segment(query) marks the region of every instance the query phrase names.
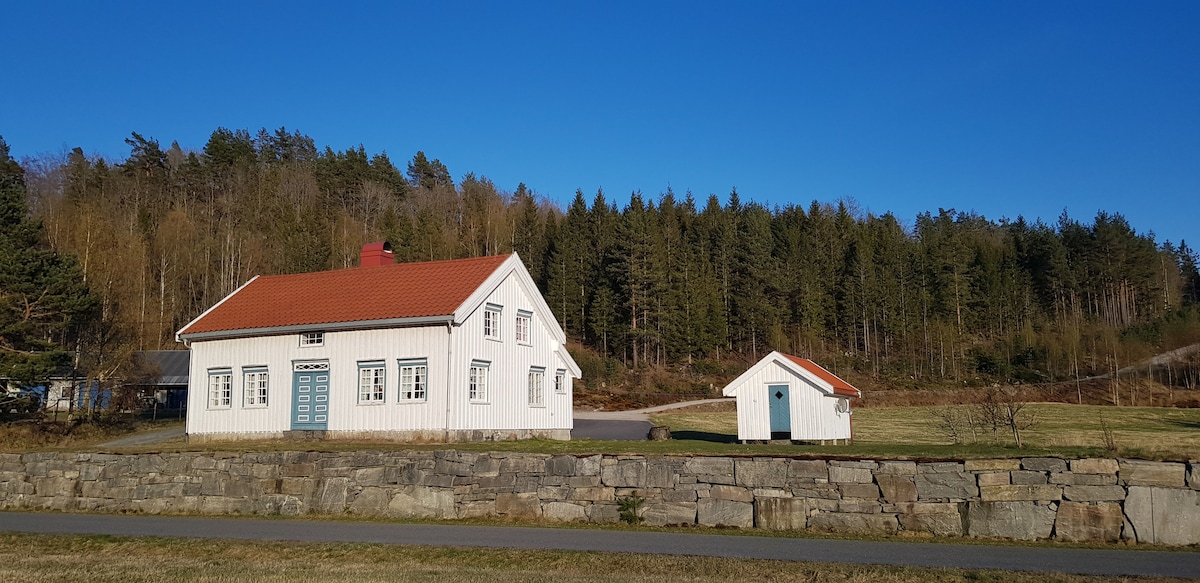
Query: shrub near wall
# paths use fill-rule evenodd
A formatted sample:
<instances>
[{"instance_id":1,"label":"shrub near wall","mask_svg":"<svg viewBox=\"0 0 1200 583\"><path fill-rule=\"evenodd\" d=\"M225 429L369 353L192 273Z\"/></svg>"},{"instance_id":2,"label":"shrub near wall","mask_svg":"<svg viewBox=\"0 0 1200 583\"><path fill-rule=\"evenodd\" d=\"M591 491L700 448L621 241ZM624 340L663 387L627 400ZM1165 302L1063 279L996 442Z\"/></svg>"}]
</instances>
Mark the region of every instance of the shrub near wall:
<instances>
[{"instance_id":1,"label":"shrub near wall","mask_svg":"<svg viewBox=\"0 0 1200 583\"><path fill-rule=\"evenodd\" d=\"M76 453L0 454L0 508L162 513L257 514L351 513L367 516L444 518L491 517L556 521L617 522L619 498L638 496L644 522L653 525L691 524L854 533L920 532L943 536L968 536L1077 541L1133 541L1177 545L1200 544L1200 464L1130 460L1037 458L935 462L799 459L780 457L626 456L556 456L516 453L473 453L450 450L427 452L356 452L188 453L121 455Z\"/></svg>"}]
</instances>

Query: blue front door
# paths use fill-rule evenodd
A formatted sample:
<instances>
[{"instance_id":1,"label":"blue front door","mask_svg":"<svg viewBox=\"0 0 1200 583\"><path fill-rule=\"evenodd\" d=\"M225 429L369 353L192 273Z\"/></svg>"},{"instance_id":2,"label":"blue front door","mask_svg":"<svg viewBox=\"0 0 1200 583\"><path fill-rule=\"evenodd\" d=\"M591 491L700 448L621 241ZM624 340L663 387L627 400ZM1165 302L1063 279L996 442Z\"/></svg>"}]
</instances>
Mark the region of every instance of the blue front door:
<instances>
[{"instance_id":1,"label":"blue front door","mask_svg":"<svg viewBox=\"0 0 1200 583\"><path fill-rule=\"evenodd\" d=\"M292 430L325 430L328 424L329 406L329 366L327 362L295 363L293 375L293 399L291 425Z\"/></svg>"},{"instance_id":2,"label":"blue front door","mask_svg":"<svg viewBox=\"0 0 1200 583\"><path fill-rule=\"evenodd\" d=\"M791 427L790 420L790 412L789 389L788 385L768 385L770 425L770 429L772 433L779 432L790 432Z\"/></svg>"}]
</instances>

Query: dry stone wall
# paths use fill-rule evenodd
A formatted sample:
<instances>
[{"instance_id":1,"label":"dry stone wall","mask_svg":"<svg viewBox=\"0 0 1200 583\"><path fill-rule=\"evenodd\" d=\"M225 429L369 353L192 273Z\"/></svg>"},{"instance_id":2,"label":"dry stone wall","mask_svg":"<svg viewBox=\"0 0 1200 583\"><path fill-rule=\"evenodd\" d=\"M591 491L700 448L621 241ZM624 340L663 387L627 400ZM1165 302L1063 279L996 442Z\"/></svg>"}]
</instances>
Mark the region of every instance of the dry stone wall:
<instances>
[{"instance_id":1,"label":"dry stone wall","mask_svg":"<svg viewBox=\"0 0 1200 583\"><path fill-rule=\"evenodd\" d=\"M612 522L619 520L618 498L642 497L642 519L652 525L698 524L788 530L870 533L920 532L936 535L1079 541L1133 541L1175 545L1200 544L1200 464L1130 460L1037 458L924 462L879 460L831 460L778 457L730 457L610 455L583 456L446 451L360 452L183 453L123 455L76 453L0 454L0 508L162 513L259 514L349 513L367 516L442 518L491 517L555 521Z\"/></svg>"}]
</instances>

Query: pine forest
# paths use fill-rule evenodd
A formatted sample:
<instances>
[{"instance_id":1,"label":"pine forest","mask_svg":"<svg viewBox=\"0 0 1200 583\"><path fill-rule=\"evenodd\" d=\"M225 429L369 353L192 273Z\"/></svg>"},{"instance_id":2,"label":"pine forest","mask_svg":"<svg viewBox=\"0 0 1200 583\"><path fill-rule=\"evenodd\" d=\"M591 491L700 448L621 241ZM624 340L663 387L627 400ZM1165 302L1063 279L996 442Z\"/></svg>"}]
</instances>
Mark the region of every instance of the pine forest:
<instances>
[{"instance_id":1,"label":"pine forest","mask_svg":"<svg viewBox=\"0 0 1200 583\"><path fill-rule=\"evenodd\" d=\"M385 153L319 148L309 136L286 129L251 131L219 128L200 149L189 150L133 132L124 161L86 155L82 149L14 161L0 140L0 359L10 378L28 380L66 368L106 383L128 375L137 350L180 349L173 333L254 275L354 268L363 243L390 240L398 261L421 261L518 252L565 330L584 373L585 393L709 395L767 351L778 350L811 358L866 389L913 390L1067 384L1103 376L1179 348L1179 358L1133 373L1172 391L1195 389L1200 370L1194 347L1200 343L1200 281L1196 253L1183 242L1158 241L1113 211L1081 219L1064 212L1055 222L989 218L953 209L932 209L915 217L867 213L849 199L770 207L754 202L754 193L577 193L564 209L524 185L499 185L470 171L455 179L445 164L420 152L398 164ZM1104 386L1100 400L1117 403L1139 398Z\"/></svg>"}]
</instances>

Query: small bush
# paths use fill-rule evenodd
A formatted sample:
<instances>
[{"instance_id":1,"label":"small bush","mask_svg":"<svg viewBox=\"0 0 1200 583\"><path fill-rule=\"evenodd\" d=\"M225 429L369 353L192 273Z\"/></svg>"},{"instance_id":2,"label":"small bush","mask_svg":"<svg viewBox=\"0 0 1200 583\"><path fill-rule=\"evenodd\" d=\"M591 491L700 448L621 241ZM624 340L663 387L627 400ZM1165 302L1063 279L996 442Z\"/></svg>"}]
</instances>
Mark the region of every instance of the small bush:
<instances>
[{"instance_id":1,"label":"small bush","mask_svg":"<svg viewBox=\"0 0 1200 583\"><path fill-rule=\"evenodd\" d=\"M1099 419L1102 437L1102 440L1106 453L1111 456L1116 456L1118 449L1113 429L1107 422L1104 416L1102 414Z\"/></svg>"},{"instance_id":2,"label":"small bush","mask_svg":"<svg viewBox=\"0 0 1200 583\"><path fill-rule=\"evenodd\" d=\"M640 524L644 519L640 514L641 508L646 501L635 492L627 497L622 497L617 499L620 520L630 524Z\"/></svg>"}]
</instances>

